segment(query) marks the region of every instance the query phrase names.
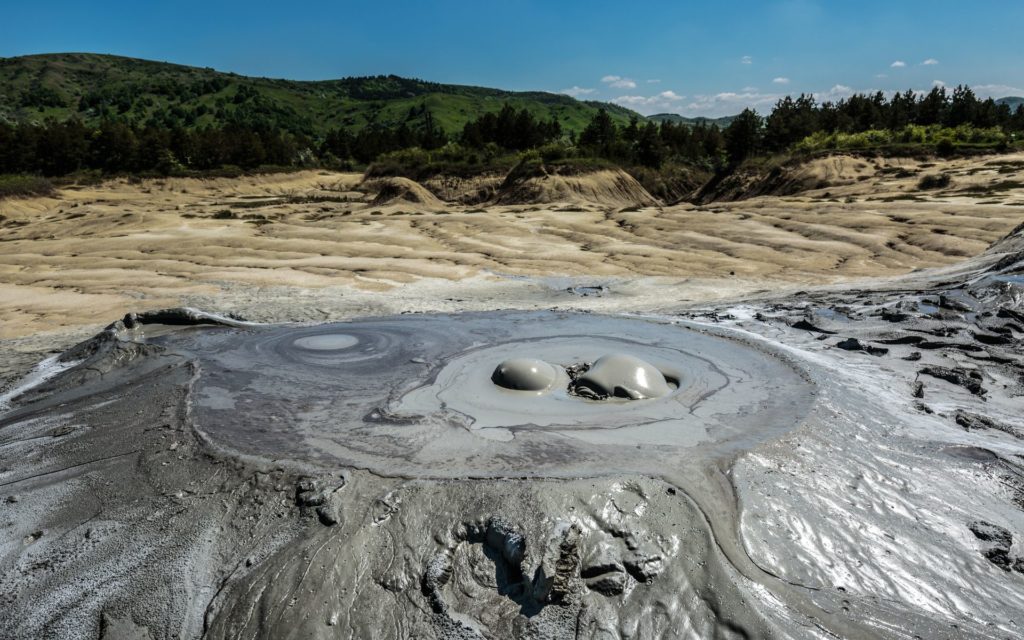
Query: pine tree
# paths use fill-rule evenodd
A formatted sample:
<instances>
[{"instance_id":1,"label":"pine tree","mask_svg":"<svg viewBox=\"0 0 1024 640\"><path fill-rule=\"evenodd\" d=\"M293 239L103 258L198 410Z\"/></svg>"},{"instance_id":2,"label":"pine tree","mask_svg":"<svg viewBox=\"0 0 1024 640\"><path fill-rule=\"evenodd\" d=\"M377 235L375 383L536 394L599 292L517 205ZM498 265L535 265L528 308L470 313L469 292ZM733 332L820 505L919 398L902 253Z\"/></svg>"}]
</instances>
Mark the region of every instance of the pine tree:
<instances>
[{"instance_id":1,"label":"pine tree","mask_svg":"<svg viewBox=\"0 0 1024 640\"><path fill-rule=\"evenodd\" d=\"M726 151L730 163L735 166L754 153L759 149L762 137L763 120L756 112L748 108L743 111L726 129L724 133Z\"/></svg>"}]
</instances>

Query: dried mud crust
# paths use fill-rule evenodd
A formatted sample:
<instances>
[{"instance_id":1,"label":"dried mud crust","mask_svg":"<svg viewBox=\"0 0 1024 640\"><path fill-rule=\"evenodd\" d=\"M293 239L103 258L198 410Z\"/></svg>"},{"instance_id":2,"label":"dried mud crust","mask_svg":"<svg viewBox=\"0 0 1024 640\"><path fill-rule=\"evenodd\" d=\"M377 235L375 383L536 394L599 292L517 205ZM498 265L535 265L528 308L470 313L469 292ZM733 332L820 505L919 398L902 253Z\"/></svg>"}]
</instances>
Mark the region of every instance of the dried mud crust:
<instances>
[{"instance_id":1,"label":"dried mud crust","mask_svg":"<svg viewBox=\"0 0 1024 640\"><path fill-rule=\"evenodd\" d=\"M406 482L358 512L346 527L320 531L295 549L277 555L244 580L233 585L208 632L208 637L334 637L339 634L357 637L488 638L548 638L595 637L612 630L653 638L678 637L690 630L705 638L731 633L764 638L773 628L735 584L739 577L717 551L698 510L668 484L644 478L624 478L617 481L494 481Z\"/></svg>"},{"instance_id":2,"label":"dried mud crust","mask_svg":"<svg viewBox=\"0 0 1024 640\"><path fill-rule=\"evenodd\" d=\"M54 197L0 201L0 340L20 339L46 332L52 336L41 351L63 347L58 332L97 329L112 317L141 309L188 305L286 321L324 321L401 312L406 309L441 311L519 307L584 306L606 313L755 294L861 278L900 276L915 269L947 266L978 254L1022 220L1024 190L1016 187L988 195L976 190L1002 180L1022 184L1024 168L1019 155L943 161L928 171L953 173L953 188L919 193L916 178L896 178L898 160L877 161L845 156L807 164L805 170L837 184L789 196L707 204L637 205L648 198L618 174L527 178L549 200L564 192L565 202L495 205L500 185L488 176L473 204L462 204L462 190L438 189L440 209L422 186L405 182L375 205L376 185L361 175L311 171L230 179L119 180L62 190ZM553 274L579 279L566 285L612 285L599 299L560 298L513 286L511 279ZM614 298L645 294L620 307ZM9 359L4 345L0 345L0 369ZM642 288L632 280L658 279ZM552 188L574 180L569 191Z\"/></svg>"},{"instance_id":3,"label":"dried mud crust","mask_svg":"<svg viewBox=\"0 0 1024 640\"><path fill-rule=\"evenodd\" d=\"M498 192L495 200L497 204L512 205L526 204L577 203L593 204L608 207L653 207L661 204L634 178L620 169L565 174L543 171L521 175L510 175L504 182Z\"/></svg>"},{"instance_id":4,"label":"dried mud crust","mask_svg":"<svg viewBox=\"0 0 1024 640\"><path fill-rule=\"evenodd\" d=\"M1024 395L1024 327L1020 313L1024 295L1019 276L1024 266L1024 239L1019 230L995 246L988 268L936 285L890 291L809 292L768 305L753 305L686 313L691 319L769 339L825 367L818 388L823 421L794 431L738 460L730 474L741 504L738 515L744 552L757 567L785 582L809 590L811 600L824 609L834 608L847 618L871 622L884 637L902 637L891 625L900 625L924 637L1006 638L1019 635L1024 604L1023 559L1016 535L1024 524L1024 424L1019 417Z\"/></svg>"},{"instance_id":5,"label":"dried mud crust","mask_svg":"<svg viewBox=\"0 0 1024 640\"><path fill-rule=\"evenodd\" d=\"M2 487L13 492L5 502L8 532L21 540L22 548L3 554L3 622L11 637L193 637L335 637L340 627L358 636L409 637L592 637L611 627L640 630L647 637L674 637L687 627L711 636L730 630L761 636L774 624L745 604L735 573L714 545L701 512L673 485L641 477L581 481L425 481L389 479L361 472L337 472L225 455L208 447L190 430L198 364L158 344L139 342L147 318L203 325L216 324L216 317L187 311L128 317L65 354L77 366L26 391L0 424L4 448L28 451L25 468L3 470ZM688 610L685 619L671 614L682 606Z\"/></svg>"},{"instance_id":6,"label":"dried mud crust","mask_svg":"<svg viewBox=\"0 0 1024 640\"><path fill-rule=\"evenodd\" d=\"M250 555L255 558L275 547L294 528L295 520L284 516L296 508L280 503L275 494L292 481L283 470L244 466L208 455L187 426L188 391L194 371L186 360L157 356L151 366L133 369L130 376L102 356L85 361L96 368L65 379L67 387L54 383L49 392L0 419L0 444L8 461L0 473L3 538L11 542L0 557L0 627L9 638L93 638L123 630L138 621L153 638L196 637L202 630L202 613L195 603L207 596ZM140 354L130 349L118 349L109 355L124 363ZM81 385L90 386L90 394L81 394Z\"/></svg>"}]
</instances>

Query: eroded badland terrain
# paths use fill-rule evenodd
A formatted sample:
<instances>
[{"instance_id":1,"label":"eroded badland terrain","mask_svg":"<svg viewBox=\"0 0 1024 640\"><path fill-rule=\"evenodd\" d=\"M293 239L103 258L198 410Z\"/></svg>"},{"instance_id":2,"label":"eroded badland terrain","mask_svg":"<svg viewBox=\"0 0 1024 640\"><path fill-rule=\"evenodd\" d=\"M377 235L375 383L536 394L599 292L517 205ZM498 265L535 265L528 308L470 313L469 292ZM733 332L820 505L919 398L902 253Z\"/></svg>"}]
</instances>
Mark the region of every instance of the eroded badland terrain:
<instances>
[{"instance_id":1,"label":"eroded badland terrain","mask_svg":"<svg viewBox=\"0 0 1024 640\"><path fill-rule=\"evenodd\" d=\"M314 171L233 179L122 180L61 190L56 197L0 200L0 629L10 638L567 638L1015 638L1024 633L1024 154L919 161L834 155L762 175L734 176L684 203L660 203L620 171L427 183ZM581 373L609 352L633 355L665 374L667 396L647 399L591 398L572 393ZM497 388L491 370L510 357L548 363L560 378L538 393Z\"/></svg>"}]
</instances>

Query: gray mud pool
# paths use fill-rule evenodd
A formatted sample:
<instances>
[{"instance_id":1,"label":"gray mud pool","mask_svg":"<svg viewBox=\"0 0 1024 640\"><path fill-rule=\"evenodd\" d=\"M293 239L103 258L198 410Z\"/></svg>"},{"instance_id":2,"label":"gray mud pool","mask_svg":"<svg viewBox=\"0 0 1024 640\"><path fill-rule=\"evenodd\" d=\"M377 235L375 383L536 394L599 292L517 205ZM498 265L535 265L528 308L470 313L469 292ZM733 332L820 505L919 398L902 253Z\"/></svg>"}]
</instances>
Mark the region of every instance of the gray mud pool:
<instances>
[{"instance_id":1,"label":"gray mud pool","mask_svg":"<svg viewBox=\"0 0 1024 640\"><path fill-rule=\"evenodd\" d=\"M622 317L545 312L402 316L305 327L202 328L168 334L152 340L198 362L194 412L196 427L218 446L239 453L369 469L380 474L427 477L491 476L496 477L555 476L643 472L701 457L727 456L798 425L814 401L813 387L792 364L762 349L677 324Z\"/></svg>"}]
</instances>

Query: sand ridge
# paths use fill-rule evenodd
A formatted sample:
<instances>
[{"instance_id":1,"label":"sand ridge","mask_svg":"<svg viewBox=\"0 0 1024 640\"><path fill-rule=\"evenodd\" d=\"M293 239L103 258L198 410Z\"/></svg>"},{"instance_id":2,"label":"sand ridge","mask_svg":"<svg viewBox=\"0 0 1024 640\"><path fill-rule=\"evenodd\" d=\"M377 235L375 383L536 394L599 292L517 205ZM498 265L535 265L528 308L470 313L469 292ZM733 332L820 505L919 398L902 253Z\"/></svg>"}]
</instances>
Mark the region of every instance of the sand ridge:
<instances>
[{"instance_id":1,"label":"sand ridge","mask_svg":"<svg viewBox=\"0 0 1024 640\"><path fill-rule=\"evenodd\" d=\"M330 286L357 291L385 291L427 280L459 282L466 278L556 275L596 279L653 277L708 280L746 291L794 284L811 285L904 274L915 269L948 265L977 254L1024 219L1024 156L998 156L958 160L899 173L888 168L893 161L870 162L853 157L817 161L807 171L828 173L830 186L790 196L764 196L742 201L692 205L625 207L602 190L616 190L614 181L583 177L601 186L567 202L538 205L463 205L442 202L418 184L400 180L397 196L377 201L381 190L358 175L311 171L230 179L115 180L96 186L65 188L55 197L0 201L0 339L95 324L130 310L165 307L239 288L250 290L283 287L314 291ZM948 189L918 191L921 172L951 174ZM410 202L407 193L427 202Z\"/></svg>"},{"instance_id":2,"label":"sand ridge","mask_svg":"<svg viewBox=\"0 0 1024 640\"><path fill-rule=\"evenodd\" d=\"M607 169L579 174L550 172L542 168L532 174L521 176L508 176L494 201L499 205L569 203L595 204L607 207L654 207L660 203L634 178L621 169Z\"/></svg>"}]
</instances>

